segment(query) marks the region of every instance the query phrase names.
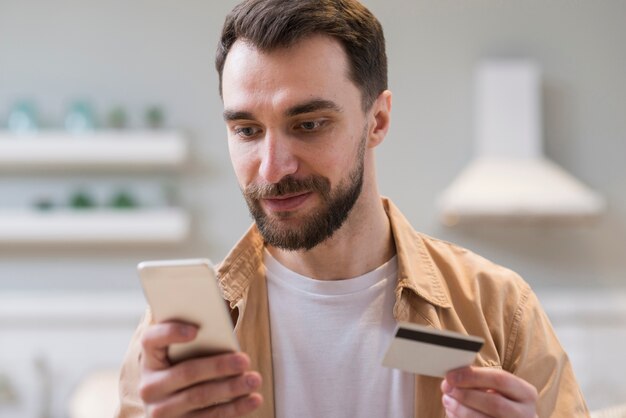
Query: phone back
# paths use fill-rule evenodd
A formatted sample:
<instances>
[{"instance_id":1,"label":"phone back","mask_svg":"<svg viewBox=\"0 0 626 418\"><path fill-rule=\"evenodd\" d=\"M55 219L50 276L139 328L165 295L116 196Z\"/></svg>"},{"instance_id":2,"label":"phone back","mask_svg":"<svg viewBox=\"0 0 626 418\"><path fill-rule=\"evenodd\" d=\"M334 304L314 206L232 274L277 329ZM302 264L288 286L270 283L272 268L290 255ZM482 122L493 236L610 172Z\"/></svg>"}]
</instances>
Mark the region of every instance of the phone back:
<instances>
[{"instance_id":1,"label":"phone back","mask_svg":"<svg viewBox=\"0 0 626 418\"><path fill-rule=\"evenodd\" d=\"M219 289L213 267L208 259L147 261L139 264L138 269L144 292L156 322L174 320L190 323L199 326L198 336L191 343L173 344L169 347L168 355L171 361L176 362L191 358L228 352L238 351L239 347L233 331L233 325L224 300Z\"/></svg>"}]
</instances>

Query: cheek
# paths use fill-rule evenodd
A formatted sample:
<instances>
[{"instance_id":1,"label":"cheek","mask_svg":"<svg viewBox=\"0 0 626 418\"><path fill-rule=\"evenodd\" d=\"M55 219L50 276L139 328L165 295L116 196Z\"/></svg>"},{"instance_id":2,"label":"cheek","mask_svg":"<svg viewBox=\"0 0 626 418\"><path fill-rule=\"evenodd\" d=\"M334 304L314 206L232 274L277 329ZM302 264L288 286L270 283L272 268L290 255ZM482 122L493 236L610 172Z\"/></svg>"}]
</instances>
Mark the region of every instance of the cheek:
<instances>
[{"instance_id":1,"label":"cheek","mask_svg":"<svg viewBox=\"0 0 626 418\"><path fill-rule=\"evenodd\" d=\"M348 173L352 170L358 158L358 145L361 139L353 136L327 150L323 154L323 163L328 172L333 174L339 178L343 178Z\"/></svg>"},{"instance_id":2,"label":"cheek","mask_svg":"<svg viewBox=\"0 0 626 418\"><path fill-rule=\"evenodd\" d=\"M316 171L323 175L339 172L347 165L351 164L351 144L353 140L345 129L334 129L325 133L324 136L315 141L303 143L301 151L302 159Z\"/></svg>"},{"instance_id":3,"label":"cheek","mask_svg":"<svg viewBox=\"0 0 626 418\"><path fill-rule=\"evenodd\" d=\"M251 183L256 176L258 165L254 156L255 154L252 152L251 147L247 147L243 144L229 140L228 146L232 165L240 186L244 188Z\"/></svg>"},{"instance_id":4,"label":"cheek","mask_svg":"<svg viewBox=\"0 0 626 418\"><path fill-rule=\"evenodd\" d=\"M311 166L316 174L326 177L330 182L331 188L335 189L339 185L344 183L346 178L352 170L354 163L353 159L348 154L348 153L342 150L333 149L332 152L318 153L316 161L312 162Z\"/></svg>"}]
</instances>

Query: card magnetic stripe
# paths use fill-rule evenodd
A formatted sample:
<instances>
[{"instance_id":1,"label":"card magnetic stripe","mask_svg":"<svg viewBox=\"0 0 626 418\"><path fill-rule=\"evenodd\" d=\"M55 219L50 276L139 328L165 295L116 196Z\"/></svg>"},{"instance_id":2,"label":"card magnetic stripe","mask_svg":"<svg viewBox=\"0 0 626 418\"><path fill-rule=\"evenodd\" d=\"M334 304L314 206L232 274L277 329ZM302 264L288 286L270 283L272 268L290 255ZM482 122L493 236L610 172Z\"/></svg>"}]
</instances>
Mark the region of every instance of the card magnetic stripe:
<instances>
[{"instance_id":1,"label":"card magnetic stripe","mask_svg":"<svg viewBox=\"0 0 626 418\"><path fill-rule=\"evenodd\" d=\"M401 338L435 345L475 352L479 351L483 344L482 342L472 341L467 340L450 336L436 335L424 332L403 328L399 328L396 334L396 338Z\"/></svg>"}]
</instances>

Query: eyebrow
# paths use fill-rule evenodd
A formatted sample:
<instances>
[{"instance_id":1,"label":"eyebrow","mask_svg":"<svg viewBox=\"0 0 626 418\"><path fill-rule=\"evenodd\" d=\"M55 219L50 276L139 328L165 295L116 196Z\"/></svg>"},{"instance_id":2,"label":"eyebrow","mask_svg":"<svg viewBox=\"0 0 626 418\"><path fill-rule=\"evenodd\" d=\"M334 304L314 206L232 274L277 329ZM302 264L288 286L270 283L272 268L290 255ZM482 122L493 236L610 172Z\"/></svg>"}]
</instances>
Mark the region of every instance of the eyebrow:
<instances>
[{"instance_id":1,"label":"eyebrow","mask_svg":"<svg viewBox=\"0 0 626 418\"><path fill-rule=\"evenodd\" d=\"M290 117L322 110L332 110L338 112L342 112L342 108L332 101L323 99L315 99L293 106L285 111L285 115ZM228 110L228 109L223 112L223 117L225 121L244 120L254 120L255 118L251 112L247 111Z\"/></svg>"},{"instance_id":2,"label":"eyebrow","mask_svg":"<svg viewBox=\"0 0 626 418\"><path fill-rule=\"evenodd\" d=\"M302 114L309 113L321 110L332 110L337 112L341 112L343 110L334 102L329 100L319 99L313 99L313 100L300 104L294 106L290 108L285 112L286 116L291 117L296 116Z\"/></svg>"},{"instance_id":3,"label":"eyebrow","mask_svg":"<svg viewBox=\"0 0 626 418\"><path fill-rule=\"evenodd\" d=\"M245 111L241 111L225 110L223 113L223 117L225 121L243 120L245 119L250 120L254 119L253 113Z\"/></svg>"}]
</instances>

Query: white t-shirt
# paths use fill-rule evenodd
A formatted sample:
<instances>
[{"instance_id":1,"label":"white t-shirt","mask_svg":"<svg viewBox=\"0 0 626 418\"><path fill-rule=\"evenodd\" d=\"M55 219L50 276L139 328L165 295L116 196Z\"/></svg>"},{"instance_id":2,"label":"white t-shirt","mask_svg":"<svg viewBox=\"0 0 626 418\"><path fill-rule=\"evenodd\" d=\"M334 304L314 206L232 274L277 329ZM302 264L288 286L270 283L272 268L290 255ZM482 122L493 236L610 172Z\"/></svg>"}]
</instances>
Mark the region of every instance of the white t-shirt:
<instances>
[{"instance_id":1,"label":"white t-shirt","mask_svg":"<svg viewBox=\"0 0 626 418\"><path fill-rule=\"evenodd\" d=\"M392 337L396 322L393 316L397 270L396 256L375 270L356 278L334 281L315 280L298 274L284 267L266 251L264 260L268 282L276 413L276 418L343 418L350 417L395 418L412 417L414 409L414 375L382 366L382 359Z\"/></svg>"}]
</instances>

